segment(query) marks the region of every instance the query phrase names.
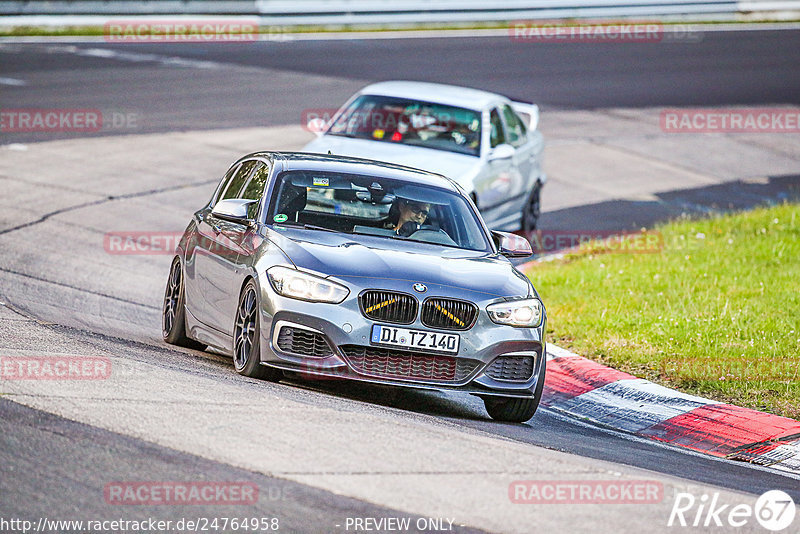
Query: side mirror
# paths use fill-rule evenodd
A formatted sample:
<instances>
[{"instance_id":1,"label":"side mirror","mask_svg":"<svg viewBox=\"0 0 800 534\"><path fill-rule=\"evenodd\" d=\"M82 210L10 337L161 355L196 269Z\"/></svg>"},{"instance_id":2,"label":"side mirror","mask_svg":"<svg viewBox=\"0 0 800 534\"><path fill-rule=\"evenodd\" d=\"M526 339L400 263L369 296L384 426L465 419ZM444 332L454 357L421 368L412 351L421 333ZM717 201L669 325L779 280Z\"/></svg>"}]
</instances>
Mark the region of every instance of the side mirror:
<instances>
[{"instance_id":1,"label":"side mirror","mask_svg":"<svg viewBox=\"0 0 800 534\"><path fill-rule=\"evenodd\" d=\"M502 160L509 159L513 157L515 153L515 149L510 145L505 143L499 145L490 151L488 158L489 161Z\"/></svg>"},{"instance_id":2,"label":"side mirror","mask_svg":"<svg viewBox=\"0 0 800 534\"><path fill-rule=\"evenodd\" d=\"M251 204L259 202L257 200L239 199L225 199L217 202L212 211L212 215L220 219L245 225L251 224L252 220L248 216L248 208Z\"/></svg>"},{"instance_id":3,"label":"side mirror","mask_svg":"<svg viewBox=\"0 0 800 534\"><path fill-rule=\"evenodd\" d=\"M314 117L307 122L307 129L315 134L315 135L320 136L324 133L327 125L326 121L320 117Z\"/></svg>"},{"instance_id":4,"label":"side mirror","mask_svg":"<svg viewBox=\"0 0 800 534\"><path fill-rule=\"evenodd\" d=\"M492 231L492 236L500 254L510 258L518 258L531 256L533 252L530 243L523 237L510 233L498 231Z\"/></svg>"}]
</instances>

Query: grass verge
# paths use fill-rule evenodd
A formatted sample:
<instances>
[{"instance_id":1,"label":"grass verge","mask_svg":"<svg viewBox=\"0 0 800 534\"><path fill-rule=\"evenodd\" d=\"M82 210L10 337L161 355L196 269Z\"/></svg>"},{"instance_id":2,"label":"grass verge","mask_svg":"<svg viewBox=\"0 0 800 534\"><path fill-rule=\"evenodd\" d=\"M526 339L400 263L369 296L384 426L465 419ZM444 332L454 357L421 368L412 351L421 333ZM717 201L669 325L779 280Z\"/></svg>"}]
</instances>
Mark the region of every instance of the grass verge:
<instances>
[{"instance_id":1,"label":"grass verge","mask_svg":"<svg viewBox=\"0 0 800 534\"><path fill-rule=\"evenodd\" d=\"M655 228L663 238L663 248L652 253L603 253L603 247L587 246L554 261L534 263L527 271L548 309L548 340L599 362L678 390L800 420L800 204L786 204L698 220L681 219Z\"/></svg>"}]
</instances>

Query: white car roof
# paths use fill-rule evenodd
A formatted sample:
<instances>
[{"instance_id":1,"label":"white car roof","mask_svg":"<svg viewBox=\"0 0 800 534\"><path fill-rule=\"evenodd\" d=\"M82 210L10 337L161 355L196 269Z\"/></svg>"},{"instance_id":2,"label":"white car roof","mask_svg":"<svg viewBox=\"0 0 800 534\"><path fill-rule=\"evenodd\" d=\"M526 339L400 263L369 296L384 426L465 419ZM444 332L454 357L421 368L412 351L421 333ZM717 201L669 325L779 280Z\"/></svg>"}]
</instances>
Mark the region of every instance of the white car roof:
<instances>
[{"instance_id":1,"label":"white car roof","mask_svg":"<svg viewBox=\"0 0 800 534\"><path fill-rule=\"evenodd\" d=\"M476 110L482 110L499 101L508 102L507 98L497 94L481 90L450 85L424 82L400 81L387 81L368 85L359 92L365 94L400 97L448 105Z\"/></svg>"}]
</instances>

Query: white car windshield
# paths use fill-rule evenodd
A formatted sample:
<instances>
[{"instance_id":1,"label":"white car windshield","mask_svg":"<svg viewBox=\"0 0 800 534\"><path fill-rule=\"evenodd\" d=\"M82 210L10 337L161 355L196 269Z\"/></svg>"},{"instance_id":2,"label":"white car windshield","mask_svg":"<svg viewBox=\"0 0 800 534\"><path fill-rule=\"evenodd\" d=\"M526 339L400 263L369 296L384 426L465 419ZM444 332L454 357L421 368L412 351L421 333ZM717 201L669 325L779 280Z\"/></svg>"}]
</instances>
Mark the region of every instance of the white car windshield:
<instances>
[{"instance_id":1,"label":"white car windshield","mask_svg":"<svg viewBox=\"0 0 800 534\"><path fill-rule=\"evenodd\" d=\"M368 95L361 95L352 102L336 120L328 131L328 135L343 136L382 142L403 144L466 154L477 157L480 153L481 125L481 114L477 111L451 106L395 97Z\"/></svg>"},{"instance_id":2,"label":"white car windshield","mask_svg":"<svg viewBox=\"0 0 800 534\"><path fill-rule=\"evenodd\" d=\"M269 204L267 224L300 227L313 230L367 235L389 239L398 239L489 252L492 248L477 216L464 197L451 191L421 184L405 182L381 177L330 172L297 170L284 172L277 178Z\"/></svg>"}]
</instances>

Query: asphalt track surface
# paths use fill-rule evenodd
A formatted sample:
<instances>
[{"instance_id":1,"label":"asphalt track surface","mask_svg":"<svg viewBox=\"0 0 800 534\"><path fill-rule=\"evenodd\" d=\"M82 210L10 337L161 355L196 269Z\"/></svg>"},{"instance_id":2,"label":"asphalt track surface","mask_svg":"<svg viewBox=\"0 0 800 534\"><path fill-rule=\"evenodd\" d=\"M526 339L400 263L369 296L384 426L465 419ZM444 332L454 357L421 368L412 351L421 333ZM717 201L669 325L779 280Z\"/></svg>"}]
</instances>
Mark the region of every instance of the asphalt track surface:
<instances>
[{"instance_id":1,"label":"asphalt track surface","mask_svg":"<svg viewBox=\"0 0 800 534\"><path fill-rule=\"evenodd\" d=\"M0 74L29 81L28 86L0 86L4 108L42 107L119 109L141 115L135 132L299 124L304 110L336 108L359 87L376 80L405 79L459 84L490 90L541 104L544 110L661 106L713 106L763 104L797 104L800 100L800 30L766 31L704 31L695 40L647 43L517 43L506 37L315 41L191 44L131 44L83 43L76 54L64 43L3 45ZM243 67L233 78L221 65ZM178 65L171 59L192 60ZM121 55L108 57L110 51Z\"/></svg>"},{"instance_id":2,"label":"asphalt track surface","mask_svg":"<svg viewBox=\"0 0 800 534\"><path fill-rule=\"evenodd\" d=\"M512 43L506 38L357 41L311 41L241 45L206 45L7 44L0 46L0 76L24 80L27 86L0 86L2 108L60 107L116 109L140 114L135 131L102 131L99 135L299 124L304 108L334 108L359 87L371 81L402 78L447 82L482 87L540 103L544 109L693 105L798 104L800 92L800 31L752 32L707 33L700 42L587 46ZM2 399L0 403L0 510L3 516L57 516L80 510L98 518L112 513L96 496L107 480L205 478L209 480L253 479L266 494L273 487L280 497L247 514L280 513L290 531L329 531L337 518L362 515L404 515L392 509L285 479L286 473L265 473L211 460L134 437L75 422ZM62 260L55 242L34 251L23 244L32 235L22 230L4 233L2 291L5 347L18 348L38 343L53 350L86 345L137 363L161 366L188 378L199 372L222 387L237 379L229 361L209 354L171 349L158 340L159 293L143 296L129 287L93 283L90 273L82 273L65 254L64 262L74 281L49 282L48 264ZM400 424L420 417L437 419L449 427L509 440L527 447L532 456L547 448L621 466L631 466L681 480L756 495L770 489L784 489L800 502L799 480L747 465L705 457L584 424L543 409L525 426L490 422L477 399L412 391L386 391L376 387L292 381L273 394L325 406L355 405L360 414L378 412ZM75 134L18 134L2 143L76 138ZM66 223L97 230L101 219L114 211L95 211L83 224L78 213ZM100 302L94 310L76 311L59 304L75 292L77 302ZM183 510L127 510L125 516L180 516ZM193 197L204 198L211 186L206 178L184 185ZM167 260L144 266L146 277L166 276ZM109 278L122 281L128 273L109 273ZM248 386L273 392L274 386L257 384ZM146 289L163 284L159 279L147 282Z\"/></svg>"},{"instance_id":3,"label":"asphalt track surface","mask_svg":"<svg viewBox=\"0 0 800 534\"><path fill-rule=\"evenodd\" d=\"M236 512L241 517L279 518L280 530L292 532L320 532L345 524L347 516L385 516L411 518L412 523L420 518L282 479L262 475L103 430L0 399L0 416L4 429L0 444L0 457L5 465L0 490L6 496L13 495L13 500L6 498L2 511L5 518L77 518L76 510L80 511L79 517L107 520L123 518L130 521L146 521L150 518L175 521L183 517L192 519L219 517L219 509L212 506L160 506L161 510L144 507L116 511L99 498L108 482L108 473L114 473L121 480L158 480L181 481L203 479L215 481L247 481L258 486L262 498L258 502ZM47 456L68 468L56 468L37 454L18 455L14 451L47 451ZM481 532L471 528L462 528L460 532Z\"/></svg>"}]
</instances>

